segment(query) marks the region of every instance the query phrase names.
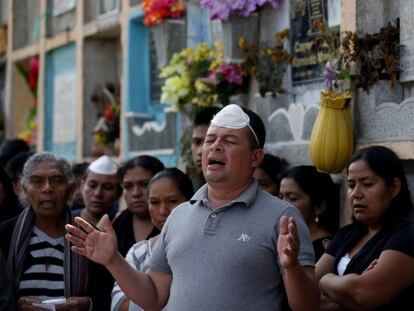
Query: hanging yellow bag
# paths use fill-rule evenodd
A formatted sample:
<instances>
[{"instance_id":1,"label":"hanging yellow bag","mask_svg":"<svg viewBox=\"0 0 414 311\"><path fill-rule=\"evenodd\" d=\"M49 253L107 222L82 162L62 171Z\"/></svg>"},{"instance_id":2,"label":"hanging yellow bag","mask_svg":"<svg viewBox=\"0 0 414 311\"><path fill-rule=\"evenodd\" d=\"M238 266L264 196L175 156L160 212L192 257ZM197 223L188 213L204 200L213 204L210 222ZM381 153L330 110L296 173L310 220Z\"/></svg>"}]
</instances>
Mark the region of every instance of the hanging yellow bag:
<instances>
[{"instance_id":1,"label":"hanging yellow bag","mask_svg":"<svg viewBox=\"0 0 414 311\"><path fill-rule=\"evenodd\" d=\"M351 110L351 94L347 92L338 93L329 91L331 92L321 92L321 106L312 131L310 143L310 156L313 163L319 171L333 174L340 173L344 168L353 152L354 143Z\"/></svg>"}]
</instances>

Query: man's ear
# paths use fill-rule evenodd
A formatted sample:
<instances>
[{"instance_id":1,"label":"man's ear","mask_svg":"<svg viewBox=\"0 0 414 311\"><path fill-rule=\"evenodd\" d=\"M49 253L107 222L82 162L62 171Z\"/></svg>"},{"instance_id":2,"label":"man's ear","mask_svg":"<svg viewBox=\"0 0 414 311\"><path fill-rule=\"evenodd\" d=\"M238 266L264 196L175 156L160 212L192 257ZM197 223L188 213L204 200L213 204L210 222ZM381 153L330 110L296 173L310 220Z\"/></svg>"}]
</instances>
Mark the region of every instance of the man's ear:
<instances>
[{"instance_id":1,"label":"man's ear","mask_svg":"<svg viewBox=\"0 0 414 311\"><path fill-rule=\"evenodd\" d=\"M264 157L264 149L260 148L258 148L253 151L253 157L252 166L255 168L257 168L261 163Z\"/></svg>"}]
</instances>

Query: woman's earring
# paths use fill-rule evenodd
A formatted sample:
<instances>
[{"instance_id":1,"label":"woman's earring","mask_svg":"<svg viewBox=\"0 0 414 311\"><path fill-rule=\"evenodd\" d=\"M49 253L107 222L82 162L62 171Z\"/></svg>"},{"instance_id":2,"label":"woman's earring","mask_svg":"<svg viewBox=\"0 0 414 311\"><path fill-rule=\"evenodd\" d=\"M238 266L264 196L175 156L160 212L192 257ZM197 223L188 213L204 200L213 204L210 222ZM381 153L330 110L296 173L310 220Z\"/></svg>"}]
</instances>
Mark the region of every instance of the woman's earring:
<instances>
[{"instance_id":1,"label":"woman's earring","mask_svg":"<svg viewBox=\"0 0 414 311\"><path fill-rule=\"evenodd\" d=\"M317 216L315 216L315 222L317 225L319 221L319 217Z\"/></svg>"}]
</instances>

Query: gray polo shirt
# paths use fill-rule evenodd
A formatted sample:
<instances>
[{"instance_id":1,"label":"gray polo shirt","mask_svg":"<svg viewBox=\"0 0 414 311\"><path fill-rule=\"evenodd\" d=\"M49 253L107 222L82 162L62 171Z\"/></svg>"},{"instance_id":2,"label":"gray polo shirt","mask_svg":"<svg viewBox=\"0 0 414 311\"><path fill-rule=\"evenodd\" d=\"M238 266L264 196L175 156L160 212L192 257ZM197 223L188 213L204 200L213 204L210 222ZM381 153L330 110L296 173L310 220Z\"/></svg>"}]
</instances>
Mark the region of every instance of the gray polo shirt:
<instances>
[{"instance_id":1,"label":"gray polo shirt","mask_svg":"<svg viewBox=\"0 0 414 311\"><path fill-rule=\"evenodd\" d=\"M296 221L301 242L298 259L301 265L314 266L314 252L309 231L299 211L291 205L259 189L255 179L245 192L239 197L225 206L217 209L212 208L207 201L207 184L199 189L191 200L174 209L163 228L159 241L151 257L151 268L159 272L173 275L169 300L165 310L180 311L245 310L276 311L281 309L283 286L276 248L279 220L282 215L293 216Z\"/></svg>"}]
</instances>

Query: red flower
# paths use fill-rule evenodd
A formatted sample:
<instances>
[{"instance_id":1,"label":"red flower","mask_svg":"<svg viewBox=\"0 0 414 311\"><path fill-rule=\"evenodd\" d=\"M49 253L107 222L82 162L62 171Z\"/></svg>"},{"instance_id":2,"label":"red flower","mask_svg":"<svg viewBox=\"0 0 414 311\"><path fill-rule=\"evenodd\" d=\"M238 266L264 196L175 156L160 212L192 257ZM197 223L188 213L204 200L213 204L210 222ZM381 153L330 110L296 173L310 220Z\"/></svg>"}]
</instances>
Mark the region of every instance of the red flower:
<instances>
[{"instance_id":1,"label":"red flower","mask_svg":"<svg viewBox=\"0 0 414 311\"><path fill-rule=\"evenodd\" d=\"M39 60L38 56L33 56L35 57L30 58L28 65L28 78L27 76L29 86L32 91L36 93L38 80L39 68Z\"/></svg>"},{"instance_id":2,"label":"red flower","mask_svg":"<svg viewBox=\"0 0 414 311\"><path fill-rule=\"evenodd\" d=\"M144 13L145 13L144 22L147 26L152 26L163 21L164 19L169 18L178 18L184 13L185 9L184 3L180 0L143 0L142 4Z\"/></svg>"}]
</instances>

